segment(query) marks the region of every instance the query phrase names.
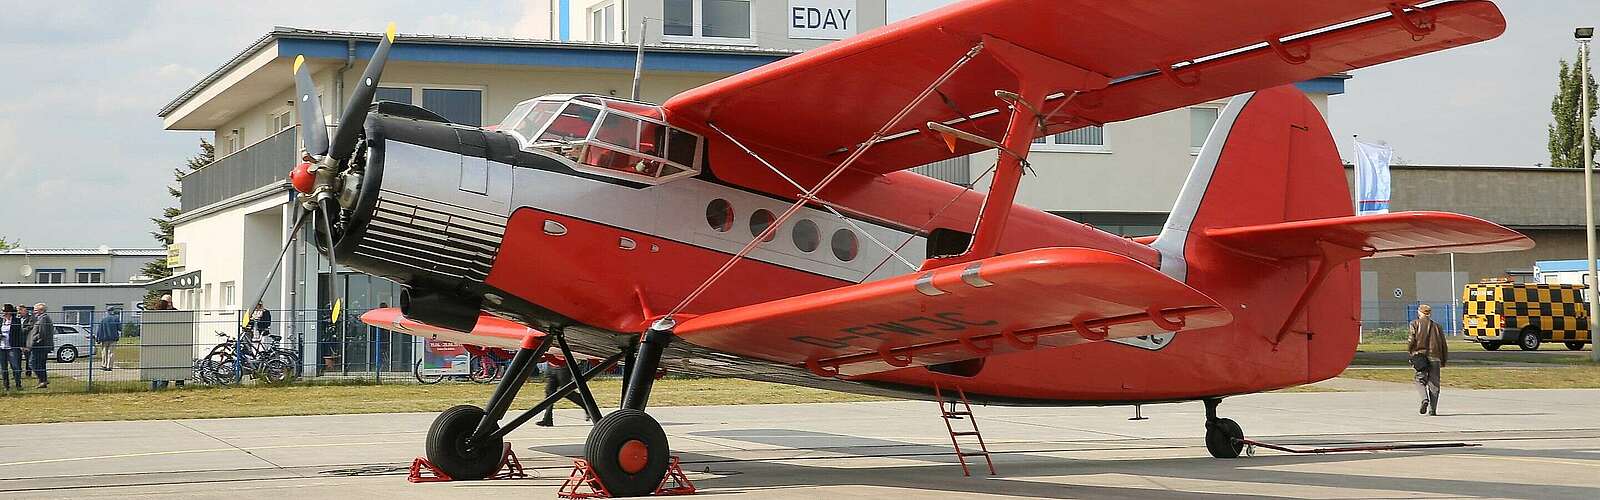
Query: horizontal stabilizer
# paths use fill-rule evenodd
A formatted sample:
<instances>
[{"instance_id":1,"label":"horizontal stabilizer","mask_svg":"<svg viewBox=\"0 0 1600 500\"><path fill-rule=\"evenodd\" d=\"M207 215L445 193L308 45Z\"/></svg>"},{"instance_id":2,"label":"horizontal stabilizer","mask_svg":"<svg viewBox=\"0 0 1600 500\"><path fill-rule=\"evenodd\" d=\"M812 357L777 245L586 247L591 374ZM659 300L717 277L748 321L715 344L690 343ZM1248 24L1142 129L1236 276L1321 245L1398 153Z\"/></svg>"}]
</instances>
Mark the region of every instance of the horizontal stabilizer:
<instances>
[{"instance_id":1,"label":"horizontal stabilizer","mask_svg":"<svg viewBox=\"0 0 1600 500\"><path fill-rule=\"evenodd\" d=\"M1207 229L1204 234L1215 242L1241 252L1272 258L1310 257L1322 254L1319 242L1367 252L1367 256L1379 257L1453 253L1483 253L1526 250L1534 247L1534 242L1520 233L1484 219L1454 213L1427 211L1412 211L1373 215L1350 216L1237 227Z\"/></svg>"},{"instance_id":2,"label":"horizontal stabilizer","mask_svg":"<svg viewBox=\"0 0 1600 500\"><path fill-rule=\"evenodd\" d=\"M934 365L1023 350L1218 326L1232 322L1232 315L1206 295L1142 263L1117 254L1085 248L1042 248L703 315L680 322L675 332L684 341L723 352L808 368L819 375L857 375L920 365Z\"/></svg>"}]
</instances>

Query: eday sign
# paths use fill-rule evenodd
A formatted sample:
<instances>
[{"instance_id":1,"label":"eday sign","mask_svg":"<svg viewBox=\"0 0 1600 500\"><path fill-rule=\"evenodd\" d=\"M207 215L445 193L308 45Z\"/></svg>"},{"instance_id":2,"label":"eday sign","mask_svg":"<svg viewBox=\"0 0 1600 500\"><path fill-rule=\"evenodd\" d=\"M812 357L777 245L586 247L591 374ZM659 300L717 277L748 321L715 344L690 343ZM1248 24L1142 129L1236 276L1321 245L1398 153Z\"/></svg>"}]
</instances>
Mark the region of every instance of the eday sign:
<instances>
[{"instance_id":1,"label":"eday sign","mask_svg":"<svg viewBox=\"0 0 1600 500\"><path fill-rule=\"evenodd\" d=\"M789 23L789 34L790 38L840 40L857 33L858 16L855 0L789 0L789 9L787 16Z\"/></svg>"}]
</instances>

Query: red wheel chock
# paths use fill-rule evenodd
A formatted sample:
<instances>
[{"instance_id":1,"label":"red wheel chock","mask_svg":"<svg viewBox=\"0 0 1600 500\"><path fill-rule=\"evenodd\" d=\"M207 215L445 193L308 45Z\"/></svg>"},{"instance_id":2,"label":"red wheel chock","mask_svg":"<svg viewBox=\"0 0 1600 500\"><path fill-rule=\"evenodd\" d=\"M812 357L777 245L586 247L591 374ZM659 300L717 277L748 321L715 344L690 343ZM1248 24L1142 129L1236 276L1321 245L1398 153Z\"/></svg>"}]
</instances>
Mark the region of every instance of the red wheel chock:
<instances>
[{"instance_id":1,"label":"red wheel chock","mask_svg":"<svg viewBox=\"0 0 1600 500\"><path fill-rule=\"evenodd\" d=\"M412 483L445 482L455 480L425 458L419 457L413 461L409 471L408 481ZM525 478L529 477L521 463L512 450L511 444L507 441L503 446L502 458L496 473L486 479L504 479Z\"/></svg>"},{"instance_id":2,"label":"red wheel chock","mask_svg":"<svg viewBox=\"0 0 1600 500\"><path fill-rule=\"evenodd\" d=\"M612 498L611 494L601 482L590 464L584 459L574 459L574 468L557 492L559 498L573 499ZM660 486L653 492L652 496L692 495L696 492L694 485L688 480L680 466L679 457L673 455L669 460L668 468Z\"/></svg>"}]
</instances>

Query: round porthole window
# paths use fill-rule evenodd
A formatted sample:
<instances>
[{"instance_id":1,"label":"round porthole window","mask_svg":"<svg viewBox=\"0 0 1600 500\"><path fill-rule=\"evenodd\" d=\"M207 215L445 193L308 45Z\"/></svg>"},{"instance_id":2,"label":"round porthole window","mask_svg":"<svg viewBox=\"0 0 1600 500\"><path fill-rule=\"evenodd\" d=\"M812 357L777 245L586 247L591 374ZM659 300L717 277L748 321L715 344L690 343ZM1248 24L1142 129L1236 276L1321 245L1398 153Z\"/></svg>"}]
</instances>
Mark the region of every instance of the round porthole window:
<instances>
[{"instance_id":1,"label":"round porthole window","mask_svg":"<svg viewBox=\"0 0 1600 500\"><path fill-rule=\"evenodd\" d=\"M813 252L819 247L820 241L820 231L816 223L808 219L800 219L795 225L792 230L792 237L797 248L803 252Z\"/></svg>"},{"instance_id":2,"label":"round porthole window","mask_svg":"<svg viewBox=\"0 0 1600 500\"><path fill-rule=\"evenodd\" d=\"M857 257L859 249L857 236L851 231L847 229L839 229L831 236L831 248L834 255L840 260L846 262L852 261Z\"/></svg>"},{"instance_id":3,"label":"round porthole window","mask_svg":"<svg viewBox=\"0 0 1600 500\"><path fill-rule=\"evenodd\" d=\"M711 201L708 205L706 211L706 220L709 226L714 230L720 232L726 232L730 230L733 224L735 216L732 206L727 200L718 198Z\"/></svg>"},{"instance_id":4,"label":"round porthole window","mask_svg":"<svg viewBox=\"0 0 1600 500\"><path fill-rule=\"evenodd\" d=\"M752 237L760 236L775 220L775 216L771 211L764 209L758 209L752 213L749 228ZM769 242L773 240L776 234L767 236L764 241Z\"/></svg>"}]
</instances>

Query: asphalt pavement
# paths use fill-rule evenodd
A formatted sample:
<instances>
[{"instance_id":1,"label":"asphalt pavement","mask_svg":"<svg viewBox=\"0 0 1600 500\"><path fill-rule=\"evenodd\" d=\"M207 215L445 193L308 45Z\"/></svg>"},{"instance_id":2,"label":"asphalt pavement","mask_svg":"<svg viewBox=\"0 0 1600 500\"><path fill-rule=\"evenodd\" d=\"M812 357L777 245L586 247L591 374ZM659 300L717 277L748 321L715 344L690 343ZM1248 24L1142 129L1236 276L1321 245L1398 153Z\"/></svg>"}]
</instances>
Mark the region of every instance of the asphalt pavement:
<instances>
[{"instance_id":1,"label":"asphalt pavement","mask_svg":"<svg viewBox=\"0 0 1600 500\"><path fill-rule=\"evenodd\" d=\"M663 424L690 477L706 496L763 498L963 498L986 497L1115 498L1291 497L1302 498L1600 498L1600 390L1525 390L1473 391L1446 389L1438 417L1418 416L1413 392L1264 393L1227 399L1220 414L1237 420L1251 438L1301 448L1361 444L1461 442L1479 446L1412 451L1294 454L1260 449L1255 456L1231 460L1210 459L1203 446L1203 407L1198 403L1144 406L1145 420L1133 421L1131 407L1051 408L977 407L975 411L999 473L963 476L933 402L896 402L659 408L651 411ZM552 498L589 430L577 411L559 412L556 428L523 427L509 439L533 477L519 480L409 484L403 468L419 453L432 414L385 414L213 419L0 425L0 498L350 498L354 496L443 499L509 495L524 498Z\"/></svg>"}]
</instances>

